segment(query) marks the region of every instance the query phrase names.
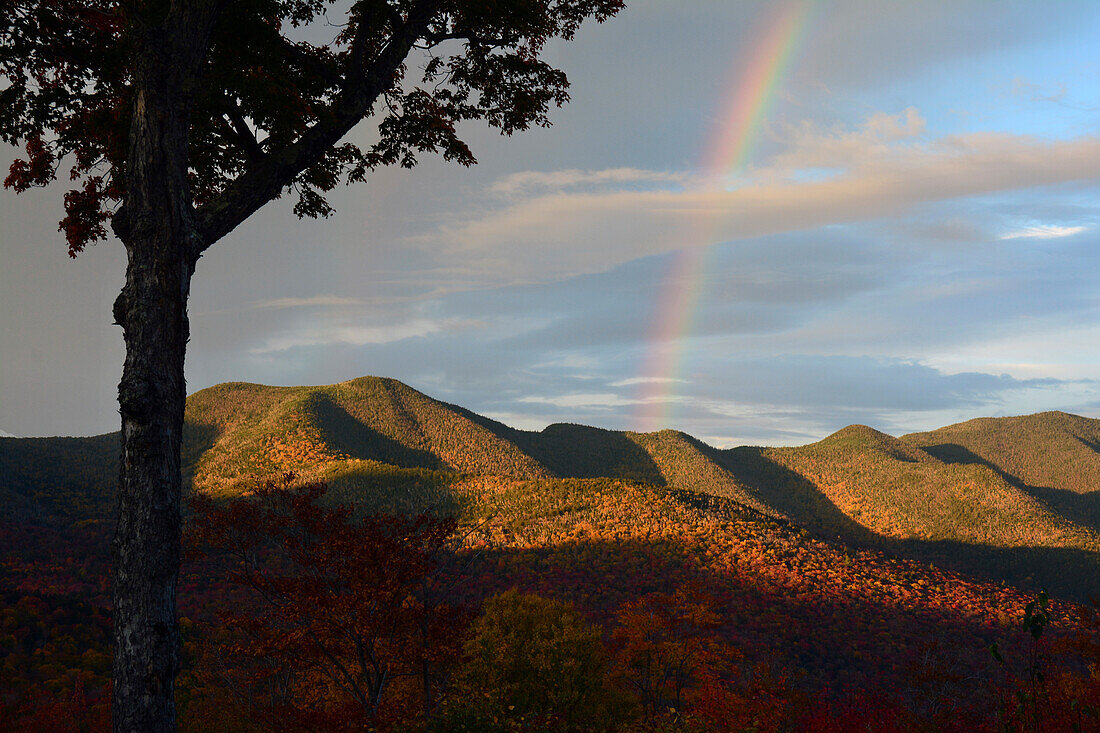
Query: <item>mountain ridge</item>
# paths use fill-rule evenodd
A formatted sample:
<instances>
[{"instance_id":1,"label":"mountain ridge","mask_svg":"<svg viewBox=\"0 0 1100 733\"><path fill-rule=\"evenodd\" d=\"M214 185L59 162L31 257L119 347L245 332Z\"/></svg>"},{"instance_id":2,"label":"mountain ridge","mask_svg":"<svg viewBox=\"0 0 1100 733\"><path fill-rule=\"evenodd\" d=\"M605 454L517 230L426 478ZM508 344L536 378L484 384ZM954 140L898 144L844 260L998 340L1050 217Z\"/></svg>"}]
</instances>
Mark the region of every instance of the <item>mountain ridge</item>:
<instances>
[{"instance_id":1,"label":"mountain ridge","mask_svg":"<svg viewBox=\"0 0 1100 733\"><path fill-rule=\"evenodd\" d=\"M521 431L456 405L436 400L392 378L363 377L331 385L278 387L242 382L221 383L188 396L182 459L187 487L223 495L241 492L259 477L294 471L305 479L329 481L343 496L357 502L383 486L401 485L409 496L444 496L437 488L461 476L494 476L518 482L604 478L633 481L720 497L777 520L791 522L819 536L910 555L924 555L1001 580L1017 580L1020 573L1004 558L1023 551L1074 559L1064 574L1076 583L1100 566L1100 421L1056 411L1012 418L982 418L898 438L864 425L850 425L806 446L715 448L683 432L668 429L649 433L610 430L571 423L555 423L539 431ZM117 433L90 438L0 439L0 508L28 520L52 516L68 521L109 514L117 468ZM1100 581L1091 581L1090 591L1100 592Z\"/></svg>"}]
</instances>

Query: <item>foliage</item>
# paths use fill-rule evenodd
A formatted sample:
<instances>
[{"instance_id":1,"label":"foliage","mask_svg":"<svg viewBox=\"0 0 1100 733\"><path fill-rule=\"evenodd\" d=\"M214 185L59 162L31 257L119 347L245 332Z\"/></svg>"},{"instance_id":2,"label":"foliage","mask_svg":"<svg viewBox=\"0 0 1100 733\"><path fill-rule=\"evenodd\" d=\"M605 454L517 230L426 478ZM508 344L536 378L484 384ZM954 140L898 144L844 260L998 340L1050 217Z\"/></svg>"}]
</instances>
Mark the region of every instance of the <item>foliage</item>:
<instances>
[{"instance_id":1,"label":"foliage","mask_svg":"<svg viewBox=\"0 0 1100 733\"><path fill-rule=\"evenodd\" d=\"M0 729L54 731L100 730L105 726L110 672L110 616L107 607L107 526L103 523L93 522L61 529L29 527L7 522L0 524L0 547L5 548L0 563Z\"/></svg>"},{"instance_id":2,"label":"foliage","mask_svg":"<svg viewBox=\"0 0 1100 733\"><path fill-rule=\"evenodd\" d=\"M589 623L568 603L511 590L487 598L464 646L469 659L464 666L462 688L444 726L462 730L511 729L569 731L605 729L611 727L610 689L606 678L607 660L599 629Z\"/></svg>"},{"instance_id":3,"label":"foliage","mask_svg":"<svg viewBox=\"0 0 1100 733\"><path fill-rule=\"evenodd\" d=\"M618 675L623 685L633 693L646 718L657 717L670 710L674 712L684 708L688 692L699 683L702 670L726 669L737 654L710 634L727 620L719 611L716 599L702 588L684 584L671 593L652 593L627 602L615 614L616 625L612 635L617 647Z\"/></svg>"},{"instance_id":4,"label":"foliage","mask_svg":"<svg viewBox=\"0 0 1100 733\"><path fill-rule=\"evenodd\" d=\"M1100 441L1100 428L1095 420L1060 412L1045 412L1032 415L1000 418L980 418L930 431L903 436L902 440L938 457L944 462L989 465L1015 485L1079 495L1091 492L1100 484L1100 456L1097 451Z\"/></svg>"},{"instance_id":5,"label":"foliage","mask_svg":"<svg viewBox=\"0 0 1100 733\"><path fill-rule=\"evenodd\" d=\"M939 476L994 474L983 466L953 466L871 429L851 429L804 449L712 451L677 433L599 435L592 446L568 448L561 436L586 436L571 425L539 450L539 433L522 434L389 381L368 378L325 388L275 388L225 384L191 396L186 452L197 484L223 487L221 499L202 499L223 513L240 503L257 519L265 501L245 472L252 465L268 478L298 459L308 480L332 482L305 517L345 516L348 527L361 527L382 511L404 516L392 528L453 517L458 530L430 557L432 570L410 584L399 624L402 652L388 657L390 674L371 722L379 728L439 726L517 728L532 721L479 702L463 653L465 622L488 597L513 589L572 607L578 627L594 628L605 665L604 688L622 730L847 730L860 729L937 730L1088 729L1100 724L1100 624L1095 607L1072 605L1054 593L1044 605L1014 588L987 584L894 553L914 551L910 544L848 546L710 492L713 485L701 480L698 492L613 478L553 478L507 468L524 465L592 471L606 459L615 471L650 460L662 470L693 471L694 461L711 460L747 490L808 491L809 479L847 476L849 491L880 499L939 486ZM0 643L5 721L45 720L82 695L87 717L105 710L109 620L104 521L0 525L4 614ZM188 563L179 582L186 658L177 693L182 728L193 730L266 730L274 726L338 728L365 716L362 705L312 663L287 664L291 653L231 622L234 614L274 624L282 617L265 611L254 590L229 580L247 567L220 550ZM275 576L301 572L283 541L297 521L256 532L254 553ZM66 467L44 465L59 443L7 440L13 475L30 477ZM489 436L465 459L478 470L460 474L442 460ZM1002 666L986 651L996 638ZM352 590L352 573L331 576ZM379 655L398 646L392 639L379 642ZM559 718L544 714L543 725L561 725ZM66 517L79 518L82 504L74 504ZM1001 559L1024 563L1027 555L1005 555ZM1039 678L1027 671L1034 652Z\"/></svg>"},{"instance_id":6,"label":"foliage","mask_svg":"<svg viewBox=\"0 0 1100 733\"><path fill-rule=\"evenodd\" d=\"M492 595L512 588L573 609L575 628L588 628L605 648L589 647L606 664L605 688L621 730L827 730L882 729L991 731L1017 721L1017 677L1008 677L984 650L995 637L1011 667L1022 671L1033 636L1020 625L1026 597L916 563L827 543L721 499L614 480L529 481L467 477L449 486L463 508L461 542L412 597L474 609ZM337 729L357 719L350 695L305 664L290 664L274 644L267 658L243 628L222 622L234 614L278 618L228 576L244 568L216 552L189 562L180 578L186 663L177 688L183 730ZM85 565L73 561L84 553L71 528L6 536L5 576L26 600L5 600L13 645L0 649L5 671L5 714L17 721L44 719L57 700L72 700L81 678L89 716L102 707L109 655L105 552L90 537ZM436 726L486 731L488 708L469 704L477 678L461 663L462 616L438 615L443 625L425 634L407 624L406 654L392 659L393 675L374 719L376 727L422 727L426 708L421 673L427 649ZM1086 728L1096 720L1098 624L1087 609L1049 602L1050 621L1041 637L1049 730L1080 717ZM643 714L632 679L639 673L624 642L636 651L701 649L677 709ZM501 730L528 724L494 707ZM275 570L293 570L283 549L268 554ZM57 546L71 547L75 558L58 557ZM236 501L262 506L256 495ZM337 511L317 497L322 512ZM696 613L699 623L681 624Z\"/></svg>"},{"instance_id":7,"label":"foliage","mask_svg":"<svg viewBox=\"0 0 1100 733\"><path fill-rule=\"evenodd\" d=\"M324 507L319 501L327 488L322 484L294 486L292 473L281 484L261 483L250 494L222 504L201 495L194 498L194 541L205 552L222 551L230 558L229 580L248 589L255 603L221 612L222 623L240 636L229 648L250 671L250 683L267 690L276 703L263 712L271 723L296 719L299 725L340 727L376 718L394 678L423 673L425 686L434 685L433 670L449 655L437 653L453 616L447 603L426 597L427 582L455 529L454 519L369 515L355 521L349 506Z\"/></svg>"},{"instance_id":8,"label":"foliage","mask_svg":"<svg viewBox=\"0 0 1100 733\"><path fill-rule=\"evenodd\" d=\"M291 469L311 479L321 479L327 466L340 461L371 461L407 469L494 474L522 477L547 476L545 469L493 431L506 428L434 400L394 380L366 377L327 387L282 388L238 383L224 384L195 393L188 399L187 418L191 426L204 426L209 442L191 453L195 487L231 493L234 481L249 481L254 475L275 475Z\"/></svg>"},{"instance_id":9,"label":"foliage","mask_svg":"<svg viewBox=\"0 0 1100 733\"><path fill-rule=\"evenodd\" d=\"M332 3L324 0L256 1L226 4L218 16L202 58L201 82L191 93L189 200L222 214L238 200L249 176L267 174L279 180L269 196L292 190L299 197L294 211L300 216L326 216L333 212L323 195L342 181L361 181L374 167L396 164L411 168L420 153L434 153L468 166L477 160L458 134L459 123L478 119L506 134L549 123L548 110L568 100L566 75L541 59L540 53L551 38L570 39L585 18L604 20L621 9L621 0L511 1L506 3L393 1L355 4L327 42L310 42L318 34L293 33L299 27L323 28ZM159 3L127 3L114 0L17 0L0 5L0 76L9 82L0 97L0 141L25 146L27 156L14 162L4 185L19 191L52 181L64 160L75 187L66 197L66 215L62 223L73 256L88 244L104 238L114 204L125 199L129 125L134 104L135 80L142 72L141 44L165 17L181 19ZM337 142L356 121L376 114L377 141L367 147Z\"/></svg>"},{"instance_id":10,"label":"foliage","mask_svg":"<svg viewBox=\"0 0 1100 733\"><path fill-rule=\"evenodd\" d=\"M862 426L851 426L817 443L798 448L770 449L765 455L792 473L793 481L806 480L834 505L838 516L801 514L792 518L830 532L845 531L844 522L852 522L885 537L933 541L950 540L994 546L1064 546L1100 548L1096 534L1054 515L1046 505L1008 483L986 466L946 464L897 439Z\"/></svg>"},{"instance_id":11,"label":"foliage","mask_svg":"<svg viewBox=\"0 0 1100 733\"><path fill-rule=\"evenodd\" d=\"M253 476L275 476L292 469L308 480L328 482L331 496L365 505L370 511L451 513L463 511L453 487L463 474L539 479L550 477L643 477L647 482L727 498L773 517L790 519L820 534L939 563L1001 581L1025 584L1044 576L1062 595L1076 589L1079 600L1100 591L1093 570L1100 539L1087 519L1095 502L1064 487L1055 498L1011 482L1008 469L931 455L914 444L915 436L900 440L863 426L849 426L821 442L800 448L715 450L679 432L623 433L573 425L553 425L540 432L519 431L430 398L394 380L366 377L327 387L273 387L232 382L200 391L189 398L183 455L186 475L197 489L231 496L247 489ZM111 499L117 461L114 435L91 439L0 439L0 460L11 492L6 500L20 516L62 517L99 516ZM1088 448L1095 422L1051 412L1039 416L981 421L956 426L999 446L1006 458L1028 453L1026 441L1033 434L1052 455Z\"/></svg>"},{"instance_id":12,"label":"foliage","mask_svg":"<svg viewBox=\"0 0 1100 733\"><path fill-rule=\"evenodd\" d=\"M229 496L247 490L254 476L276 477L288 469L330 486L329 496L360 505L363 511L446 514L466 511L454 486L465 475L491 475L535 480L550 477L644 477L647 482L731 499L771 517L789 519L817 533L1029 587L1042 577L1058 592L1083 600L1100 589L1094 571L1098 540L1089 518L1095 503L1088 495L1051 487L1052 494L1012 483L1008 470L930 454L915 445L913 435L900 440L863 426L851 426L816 444L797 448L715 450L679 432L623 433L573 425L553 425L540 432L519 431L426 396L394 380L368 377L325 387L273 387L233 382L200 391L188 399L183 455L186 478L199 490ZM117 468L116 436L81 439L0 439L0 464L4 469L0 498L17 516L55 522L105 514L111 504ZM964 424L968 432L999 446L1004 457L1030 455L1024 442L1032 435L1053 455L1088 449L1095 421L1052 413Z\"/></svg>"},{"instance_id":13,"label":"foliage","mask_svg":"<svg viewBox=\"0 0 1100 733\"><path fill-rule=\"evenodd\" d=\"M71 523L84 520L103 519L110 515L114 507L114 496L118 478L118 433L84 438L0 438L0 507L7 517L35 524Z\"/></svg>"}]
</instances>

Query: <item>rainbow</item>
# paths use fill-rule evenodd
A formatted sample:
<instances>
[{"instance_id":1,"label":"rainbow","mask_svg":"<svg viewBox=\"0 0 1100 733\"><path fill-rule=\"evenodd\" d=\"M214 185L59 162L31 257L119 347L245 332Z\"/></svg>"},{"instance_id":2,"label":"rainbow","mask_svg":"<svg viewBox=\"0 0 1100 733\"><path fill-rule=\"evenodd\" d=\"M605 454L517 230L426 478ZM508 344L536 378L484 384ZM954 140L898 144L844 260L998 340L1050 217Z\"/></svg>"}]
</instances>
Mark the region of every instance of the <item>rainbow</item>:
<instances>
[{"instance_id":1,"label":"rainbow","mask_svg":"<svg viewBox=\"0 0 1100 733\"><path fill-rule=\"evenodd\" d=\"M731 76L734 80L721 106L720 127L704 147L698 167L707 188L719 191L726 186L732 174L740 173L749 162L774 101L805 34L814 6L813 0L796 0L792 2L771 2L766 7L771 11L762 21L764 31L744 55L738 54ZM701 217L678 236L678 252L664 279L654 307L655 313L638 383L637 409L634 421L637 430L648 431L670 426L679 397L676 386L684 382L686 354L683 344L694 331L694 321L704 292L707 253L717 237L718 217L711 213Z\"/></svg>"}]
</instances>

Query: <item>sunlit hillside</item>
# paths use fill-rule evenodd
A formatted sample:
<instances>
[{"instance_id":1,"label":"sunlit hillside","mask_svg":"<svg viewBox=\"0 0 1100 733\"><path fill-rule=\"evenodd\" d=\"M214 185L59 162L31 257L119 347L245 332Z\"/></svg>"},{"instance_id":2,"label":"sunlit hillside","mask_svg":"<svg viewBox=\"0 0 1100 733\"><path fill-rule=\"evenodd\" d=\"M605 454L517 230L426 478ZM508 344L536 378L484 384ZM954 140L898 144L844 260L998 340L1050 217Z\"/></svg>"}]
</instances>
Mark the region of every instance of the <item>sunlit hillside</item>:
<instances>
[{"instance_id":1,"label":"sunlit hillside","mask_svg":"<svg viewBox=\"0 0 1100 733\"><path fill-rule=\"evenodd\" d=\"M988 465L1006 480L1046 503L1060 514L1095 529L1100 529L1100 421L1060 412L1046 412L1033 415L1003 418L981 418L927 432L902 436L903 442L920 447L948 463Z\"/></svg>"},{"instance_id":2,"label":"sunlit hillside","mask_svg":"<svg viewBox=\"0 0 1100 733\"><path fill-rule=\"evenodd\" d=\"M238 383L223 384L196 393L188 399L184 462L196 488L232 493L235 482L261 474L291 470L310 476L355 474L364 460L398 467L517 478L585 478L608 477L642 481L656 485L689 486L699 491L732 498L760 510L769 510L714 458L715 450L687 435L669 430L646 434L613 431L573 424L555 424L537 432L516 430L453 405L432 399L393 379L366 377L339 384L319 387L275 387Z\"/></svg>"},{"instance_id":3,"label":"sunlit hillside","mask_svg":"<svg viewBox=\"0 0 1100 733\"><path fill-rule=\"evenodd\" d=\"M1097 535L1057 514L1043 502L1005 480L998 472L986 465L946 463L927 452L868 427L854 424L818 442L803 447L764 449L750 458L753 449L734 449L723 454L729 466L760 493L762 500L774 505L793 520L827 534L861 534L862 530L893 539L936 541L948 540L993 546L1097 547Z\"/></svg>"},{"instance_id":4,"label":"sunlit hillside","mask_svg":"<svg viewBox=\"0 0 1100 733\"><path fill-rule=\"evenodd\" d=\"M310 387L277 387L231 382L200 391L188 398L183 460L187 486L220 495L235 495L256 478L293 471L306 480L325 480L339 497L368 507L381 490L392 496L402 492L411 507L425 491L436 498L438 512L457 512L447 488L473 475L515 480L612 478L729 499L764 516L790 521L821 537L936 562L996 581L1049 585L1061 593L1083 598L1100 591L1098 519L1100 506L1088 489L1100 472L1100 422L1061 413L975 421L898 439L865 426L852 425L818 442L797 448L738 448L719 451L682 432L667 430L651 433L620 432L574 424L553 424L541 431L521 431L425 395L393 379L366 377L334 385ZM0 439L0 500L12 516L62 522L109 516L117 470L117 436L87 438Z\"/></svg>"}]
</instances>

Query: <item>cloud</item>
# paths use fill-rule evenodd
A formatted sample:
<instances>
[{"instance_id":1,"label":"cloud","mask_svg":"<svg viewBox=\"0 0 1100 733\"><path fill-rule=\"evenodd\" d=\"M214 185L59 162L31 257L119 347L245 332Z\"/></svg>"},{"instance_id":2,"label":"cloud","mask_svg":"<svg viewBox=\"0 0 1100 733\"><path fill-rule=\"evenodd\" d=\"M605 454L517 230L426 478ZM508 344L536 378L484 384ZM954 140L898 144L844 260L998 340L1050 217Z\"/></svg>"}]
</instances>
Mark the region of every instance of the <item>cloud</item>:
<instances>
[{"instance_id":1,"label":"cloud","mask_svg":"<svg viewBox=\"0 0 1100 733\"><path fill-rule=\"evenodd\" d=\"M547 405L562 408L594 408L598 409L628 406L636 404L635 400L627 398L611 393L575 393L550 396L531 396L519 398L516 402Z\"/></svg>"},{"instance_id":2,"label":"cloud","mask_svg":"<svg viewBox=\"0 0 1100 733\"><path fill-rule=\"evenodd\" d=\"M373 326L339 325L306 328L269 337L258 346L253 348L250 353L259 355L285 351L300 347L314 347L336 344L359 346L374 344L385 344L451 331L464 330L480 324L459 319L432 320L428 319L416 319L399 323Z\"/></svg>"},{"instance_id":3,"label":"cloud","mask_svg":"<svg viewBox=\"0 0 1100 733\"><path fill-rule=\"evenodd\" d=\"M765 167L753 169L731 191L700 185L679 185L652 190L623 190L609 175L604 190L578 192L562 189L525 196L471 218L451 222L423 239L440 251L439 267L459 277L476 277L481 284L551 281L582 273L602 272L629 260L678 249L905 214L924 204L1063 183L1096 180L1100 175L1100 137L1089 136L1055 141L1004 133L977 133L922 140L923 121L914 109L895 115L872 115L858 130L820 130L804 124L791 130L787 150ZM841 171L826 178L798 179L799 171L826 168Z\"/></svg>"},{"instance_id":4,"label":"cloud","mask_svg":"<svg viewBox=\"0 0 1100 733\"><path fill-rule=\"evenodd\" d=\"M251 308L260 309L275 309L328 306L355 306L366 305L367 301L361 298L351 297L342 297L329 294L323 294L310 297L283 297L253 301L250 305Z\"/></svg>"},{"instance_id":5,"label":"cloud","mask_svg":"<svg viewBox=\"0 0 1100 733\"><path fill-rule=\"evenodd\" d=\"M663 377L633 377L612 382L609 386L618 387L632 386L642 384L665 383L686 383L689 381L681 378Z\"/></svg>"},{"instance_id":6,"label":"cloud","mask_svg":"<svg viewBox=\"0 0 1100 733\"><path fill-rule=\"evenodd\" d=\"M1047 86L1032 82L1020 76L1013 78L1011 93L1015 96L1030 101L1061 103L1065 100L1067 93L1066 85L1061 83Z\"/></svg>"},{"instance_id":7,"label":"cloud","mask_svg":"<svg viewBox=\"0 0 1100 733\"><path fill-rule=\"evenodd\" d=\"M1042 239L1052 239L1070 236L1086 231L1088 227L1082 226L1038 225L1034 225L1000 235L997 239L1006 240L1027 238Z\"/></svg>"},{"instance_id":8,"label":"cloud","mask_svg":"<svg viewBox=\"0 0 1100 733\"><path fill-rule=\"evenodd\" d=\"M574 169L551 171L525 171L512 174L498 180L490 186L490 192L502 196L528 195L542 191L557 191L610 184L625 185L631 184L684 183L691 177L685 173L641 170L636 168L617 168L594 171Z\"/></svg>"},{"instance_id":9,"label":"cloud","mask_svg":"<svg viewBox=\"0 0 1100 733\"><path fill-rule=\"evenodd\" d=\"M1017 379L1006 374L997 375L980 372L946 373L920 362L907 359L842 356L789 355L780 357L747 359L731 363L723 380L733 375L733 385L714 384L708 387L723 398L745 403L807 408L923 411L963 406L978 406L999 398L1007 391L1055 387L1061 382L1051 379Z\"/></svg>"}]
</instances>

